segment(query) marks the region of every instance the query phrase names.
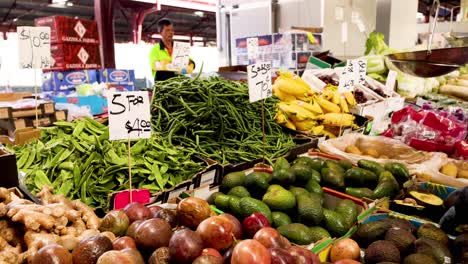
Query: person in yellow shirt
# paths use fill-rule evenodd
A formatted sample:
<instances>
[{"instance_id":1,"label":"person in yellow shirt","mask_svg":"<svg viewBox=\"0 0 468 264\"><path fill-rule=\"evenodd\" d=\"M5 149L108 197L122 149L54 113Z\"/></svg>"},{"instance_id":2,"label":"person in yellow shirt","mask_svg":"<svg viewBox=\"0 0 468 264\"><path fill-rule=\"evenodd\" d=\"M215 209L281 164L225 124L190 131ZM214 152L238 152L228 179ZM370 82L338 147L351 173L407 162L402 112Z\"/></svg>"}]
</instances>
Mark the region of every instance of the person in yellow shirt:
<instances>
[{"instance_id":1,"label":"person in yellow shirt","mask_svg":"<svg viewBox=\"0 0 468 264\"><path fill-rule=\"evenodd\" d=\"M159 42L154 45L150 52L149 60L152 71L153 76L155 81L160 81L168 79L175 76L175 71L170 71L165 67L172 62L173 45L174 29L172 22L168 19L162 19L158 21L157 28L162 38ZM189 70L195 68L194 62L190 59L189 66Z\"/></svg>"}]
</instances>

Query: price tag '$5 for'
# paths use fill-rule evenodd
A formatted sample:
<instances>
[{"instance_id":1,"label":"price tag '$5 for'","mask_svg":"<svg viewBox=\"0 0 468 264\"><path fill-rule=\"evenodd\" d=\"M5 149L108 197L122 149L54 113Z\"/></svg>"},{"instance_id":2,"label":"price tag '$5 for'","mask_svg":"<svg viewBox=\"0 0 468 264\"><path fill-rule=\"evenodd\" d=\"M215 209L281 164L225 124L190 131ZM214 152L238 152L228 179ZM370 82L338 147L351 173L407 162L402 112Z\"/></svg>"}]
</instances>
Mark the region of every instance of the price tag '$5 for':
<instances>
[{"instance_id":1,"label":"price tag '$5 for'","mask_svg":"<svg viewBox=\"0 0 468 264\"><path fill-rule=\"evenodd\" d=\"M109 136L110 140L142 139L151 137L151 126L150 103L148 92L144 91L138 91L136 92L120 92L110 93L108 96L109 130Z\"/></svg>"}]
</instances>

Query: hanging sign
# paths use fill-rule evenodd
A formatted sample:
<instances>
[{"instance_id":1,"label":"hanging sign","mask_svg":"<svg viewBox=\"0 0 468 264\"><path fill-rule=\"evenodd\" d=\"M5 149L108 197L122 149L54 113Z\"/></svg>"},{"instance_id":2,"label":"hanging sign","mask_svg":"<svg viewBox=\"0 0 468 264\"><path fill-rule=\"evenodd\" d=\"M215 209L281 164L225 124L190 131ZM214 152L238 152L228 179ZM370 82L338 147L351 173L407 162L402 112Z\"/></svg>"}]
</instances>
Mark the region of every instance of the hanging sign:
<instances>
[{"instance_id":1,"label":"hanging sign","mask_svg":"<svg viewBox=\"0 0 468 264\"><path fill-rule=\"evenodd\" d=\"M190 44L191 43L185 42L174 42L172 58L172 67L178 70L186 69L187 68L189 64Z\"/></svg>"},{"instance_id":2,"label":"hanging sign","mask_svg":"<svg viewBox=\"0 0 468 264\"><path fill-rule=\"evenodd\" d=\"M19 52L19 67L22 69L43 69L50 68L51 64L50 37L50 27L17 27Z\"/></svg>"},{"instance_id":3,"label":"hanging sign","mask_svg":"<svg viewBox=\"0 0 468 264\"><path fill-rule=\"evenodd\" d=\"M257 63L259 64L249 65L247 68L248 75L249 97L250 103L255 102L272 96L272 84L271 63Z\"/></svg>"},{"instance_id":4,"label":"hanging sign","mask_svg":"<svg viewBox=\"0 0 468 264\"><path fill-rule=\"evenodd\" d=\"M119 140L142 139L151 137L151 126L150 103L148 92L144 91L138 91L134 92L115 92L108 95L109 132L109 140Z\"/></svg>"},{"instance_id":5,"label":"hanging sign","mask_svg":"<svg viewBox=\"0 0 468 264\"><path fill-rule=\"evenodd\" d=\"M360 84L365 85L365 80L367 68L367 61L363 59L356 59L354 60L347 60L346 66L343 69L340 75L339 85L338 90L340 93L343 92L352 91L355 85Z\"/></svg>"}]
</instances>

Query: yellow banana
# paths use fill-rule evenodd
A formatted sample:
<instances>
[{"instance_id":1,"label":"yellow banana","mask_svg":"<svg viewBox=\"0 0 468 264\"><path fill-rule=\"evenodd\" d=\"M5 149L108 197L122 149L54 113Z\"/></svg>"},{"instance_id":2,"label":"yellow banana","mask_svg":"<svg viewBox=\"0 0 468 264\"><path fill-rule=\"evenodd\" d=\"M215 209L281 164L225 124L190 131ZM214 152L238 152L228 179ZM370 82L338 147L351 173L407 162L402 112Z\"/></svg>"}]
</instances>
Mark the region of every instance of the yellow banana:
<instances>
[{"instance_id":1,"label":"yellow banana","mask_svg":"<svg viewBox=\"0 0 468 264\"><path fill-rule=\"evenodd\" d=\"M296 130L296 126L289 120L286 120L288 121L284 124L282 125L285 127L292 130Z\"/></svg>"},{"instance_id":2,"label":"yellow banana","mask_svg":"<svg viewBox=\"0 0 468 264\"><path fill-rule=\"evenodd\" d=\"M273 90L273 94L277 97L282 101L286 102L291 101L297 99L294 96L283 92L279 90L277 85L273 85L272 90Z\"/></svg>"},{"instance_id":3,"label":"yellow banana","mask_svg":"<svg viewBox=\"0 0 468 264\"><path fill-rule=\"evenodd\" d=\"M308 85L304 85L300 80L299 82L299 77L295 76L293 77L289 77L279 76L275 81L275 83L280 91L291 95L297 96L301 96L312 95L312 91Z\"/></svg>"},{"instance_id":4,"label":"yellow banana","mask_svg":"<svg viewBox=\"0 0 468 264\"><path fill-rule=\"evenodd\" d=\"M340 102L340 95L338 91L334 91L333 94L332 98L332 102L335 104L339 104Z\"/></svg>"},{"instance_id":5,"label":"yellow banana","mask_svg":"<svg viewBox=\"0 0 468 264\"><path fill-rule=\"evenodd\" d=\"M352 92L345 92L344 95L348 104L351 106L355 106L357 103L354 96Z\"/></svg>"},{"instance_id":6,"label":"yellow banana","mask_svg":"<svg viewBox=\"0 0 468 264\"><path fill-rule=\"evenodd\" d=\"M340 107L337 105L330 102L321 96L318 96L316 100L317 102L324 111L332 113L340 113L341 111Z\"/></svg>"},{"instance_id":7,"label":"yellow banana","mask_svg":"<svg viewBox=\"0 0 468 264\"><path fill-rule=\"evenodd\" d=\"M355 116L350 114L342 113L326 113L326 114L318 116L317 118L318 120L322 120L322 124L332 126L338 127L342 127L355 126L354 123Z\"/></svg>"},{"instance_id":8,"label":"yellow banana","mask_svg":"<svg viewBox=\"0 0 468 264\"><path fill-rule=\"evenodd\" d=\"M322 93L322 97L327 100L329 101L333 101L332 100L334 96L334 92L330 90L326 90Z\"/></svg>"},{"instance_id":9,"label":"yellow banana","mask_svg":"<svg viewBox=\"0 0 468 264\"><path fill-rule=\"evenodd\" d=\"M294 126L295 125L297 130L300 131L309 131L313 129L316 125L317 123L315 121L311 120L306 120L304 121L294 122Z\"/></svg>"},{"instance_id":10,"label":"yellow banana","mask_svg":"<svg viewBox=\"0 0 468 264\"><path fill-rule=\"evenodd\" d=\"M278 105L279 109L285 113L290 118L295 121L303 121L307 119L312 119L315 117L312 113L301 107L297 105L284 102L279 102Z\"/></svg>"},{"instance_id":11,"label":"yellow banana","mask_svg":"<svg viewBox=\"0 0 468 264\"><path fill-rule=\"evenodd\" d=\"M317 104L312 104L308 103L298 100L293 100L295 101L291 101L291 103L294 103L299 106L305 109L313 114L322 114L323 112L319 105Z\"/></svg>"},{"instance_id":12,"label":"yellow banana","mask_svg":"<svg viewBox=\"0 0 468 264\"><path fill-rule=\"evenodd\" d=\"M285 124L288 120L287 116L280 110L278 110L275 116L275 118L274 116L276 122L281 125Z\"/></svg>"},{"instance_id":13,"label":"yellow banana","mask_svg":"<svg viewBox=\"0 0 468 264\"><path fill-rule=\"evenodd\" d=\"M337 138L335 137L337 136L332 133L324 129L321 131L321 135L327 136L329 138Z\"/></svg>"},{"instance_id":14,"label":"yellow banana","mask_svg":"<svg viewBox=\"0 0 468 264\"><path fill-rule=\"evenodd\" d=\"M341 109L343 113L349 113L349 108L345 98L340 96L339 100L339 104Z\"/></svg>"},{"instance_id":15,"label":"yellow banana","mask_svg":"<svg viewBox=\"0 0 468 264\"><path fill-rule=\"evenodd\" d=\"M320 126L316 126L310 131L314 134L312 135L321 135L322 131L324 130L324 126L322 125L318 125Z\"/></svg>"}]
</instances>

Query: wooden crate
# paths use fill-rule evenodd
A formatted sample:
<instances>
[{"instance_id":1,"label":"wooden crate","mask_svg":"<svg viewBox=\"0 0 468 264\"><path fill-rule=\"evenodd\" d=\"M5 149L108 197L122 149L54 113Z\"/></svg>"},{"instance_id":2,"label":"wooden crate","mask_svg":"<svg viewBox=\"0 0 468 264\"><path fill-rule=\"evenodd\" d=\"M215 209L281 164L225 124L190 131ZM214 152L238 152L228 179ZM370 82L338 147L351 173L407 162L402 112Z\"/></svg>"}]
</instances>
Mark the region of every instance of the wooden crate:
<instances>
[{"instance_id":1,"label":"wooden crate","mask_svg":"<svg viewBox=\"0 0 468 264\"><path fill-rule=\"evenodd\" d=\"M20 109L14 109L10 107L4 107L0 108L0 119L10 119L24 117L35 117L36 115L36 109L34 108ZM40 104L37 108L37 114L40 115L44 115L55 114L55 109L54 104L55 103L51 102L50 103L46 103Z\"/></svg>"},{"instance_id":2,"label":"wooden crate","mask_svg":"<svg viewBox=\"0 0 468 264\"><path fill-rule=\"evenodd\" d=\"M22 145L30 142L34 140L39 138L42 130L29 127L27 128L19 129L13 132L11 136L4 135L0 135L0 143L2 143L6 145Z\"/></svg>"}]
</instances>

